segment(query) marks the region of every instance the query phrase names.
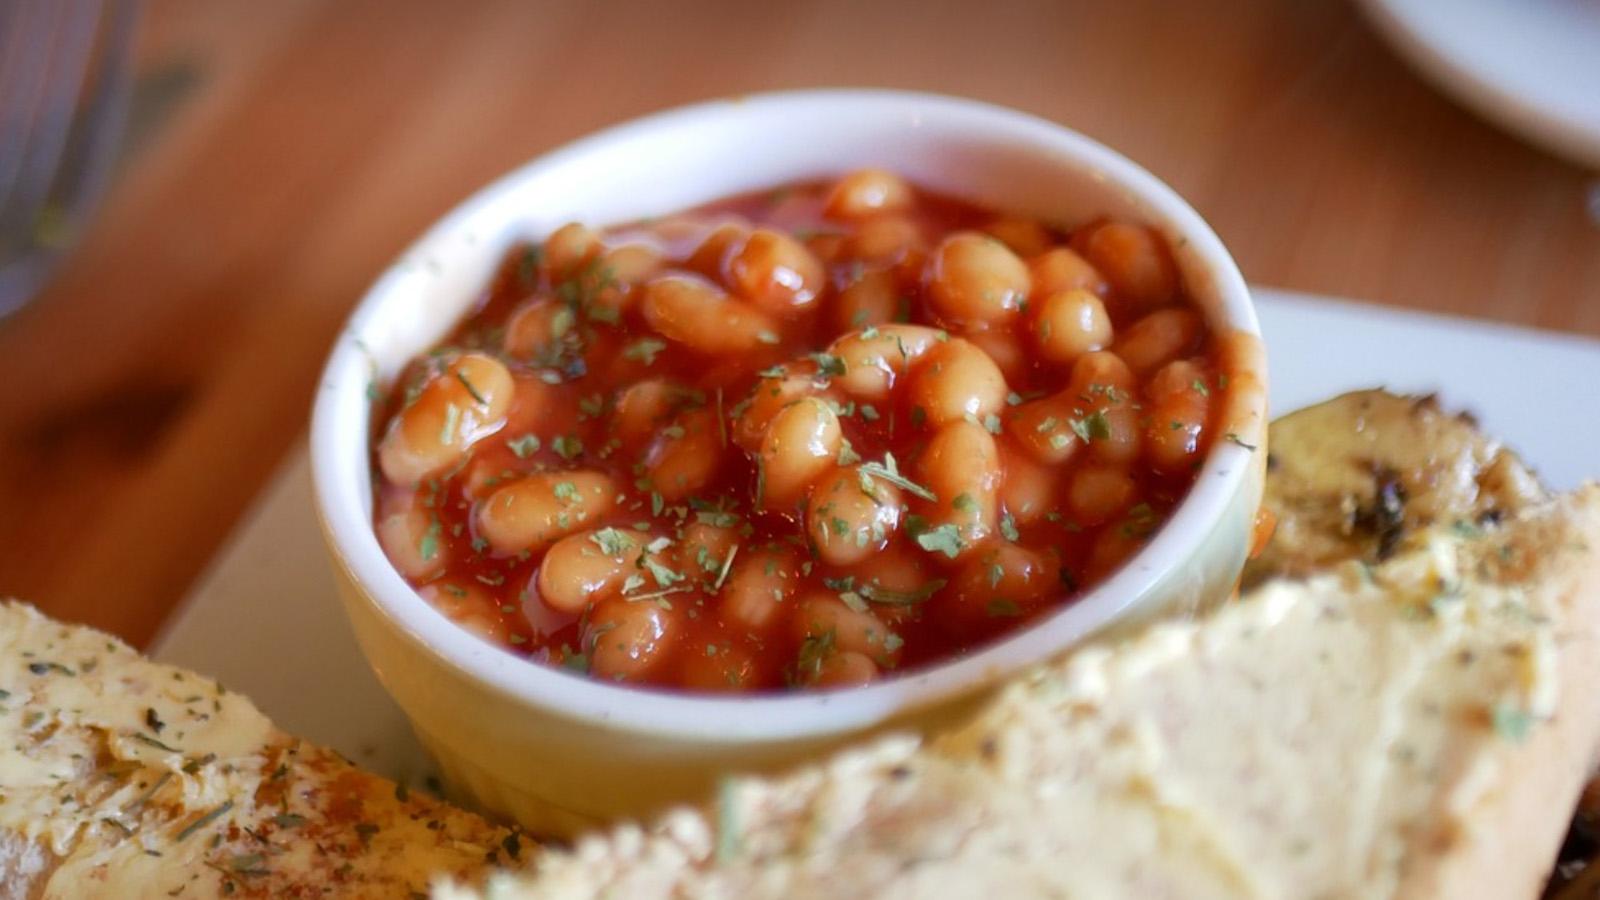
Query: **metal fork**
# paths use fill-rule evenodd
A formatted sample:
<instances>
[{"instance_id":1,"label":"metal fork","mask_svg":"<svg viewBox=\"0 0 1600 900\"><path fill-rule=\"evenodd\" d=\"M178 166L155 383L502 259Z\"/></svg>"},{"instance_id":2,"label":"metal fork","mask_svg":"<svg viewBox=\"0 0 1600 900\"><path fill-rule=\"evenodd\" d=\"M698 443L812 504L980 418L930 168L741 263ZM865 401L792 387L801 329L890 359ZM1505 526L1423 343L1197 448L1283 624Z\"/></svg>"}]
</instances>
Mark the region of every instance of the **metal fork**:
<instances>
[{"instance_id":1,"label":"metal fork","mask_svg":"<svg viewBox=\"0 0 1600 900\"><path fill-rule=\"evenodd\" d=\"M18 307L39 288L97 200L127 105L129 51L137 7L134 0L0 0L0 316Z\"/></svg>"}]
</instances>

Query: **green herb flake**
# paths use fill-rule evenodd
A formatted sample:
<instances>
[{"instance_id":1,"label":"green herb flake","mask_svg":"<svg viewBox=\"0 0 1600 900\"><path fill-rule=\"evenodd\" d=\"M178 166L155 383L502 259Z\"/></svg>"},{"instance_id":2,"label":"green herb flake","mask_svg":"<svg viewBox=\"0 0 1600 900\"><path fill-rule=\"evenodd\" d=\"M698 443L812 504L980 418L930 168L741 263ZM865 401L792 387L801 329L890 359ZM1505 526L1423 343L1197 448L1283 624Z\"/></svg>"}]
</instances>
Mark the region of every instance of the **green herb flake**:
<instances>
[{"instance_id":1,"label":"green herb flake","mask_svg":"<svg viewBox=\"0 0 1600 900\"><path fill-rule=\"evenodd\" d=\"M642 338L625 347L622 356L627 359L641 362L648 366L653 365L658 354L666 348L666 342L653 338Z\"/></svg>"},{"instance_id":2,"label":"green herb flake","mask_svg":"<svg viewBox=\"0 0 1600 900\"><path fill-rule=\"evenodd\" d=\"M1021 611L1015 602L1007 599L994 599L987 604L986 612L989 617L1016 617L1021 615Z\"/></svg>"},{"instance_id":3,"label":"green herb flake","mask_svg":"<svg viewBox=\"0 0 1600 900\"><path fill-rule=\"evenodd\" d=\"M1103 411L1097 411L1080 419L1069 420L1069 424L1073 432L1082 440L1087 443L1097 439L1108 439L1111 435L1110 425Z\"/></svg>"},{"instance_id":4,"label":"green herb flake","mask_svg":"<svg viewBox=\"0 0 1600 900\"><path fill-rule=\"evenodd\" d=\"M847 368L843 359L835 355L821 352L814 352L807 356L817 364L819 375L828 378L841 377L846 374Z\"/></svg>"},{"instance_id":5,"label":"green herb flake","mask_svg":"<svg viewBox=\"0 0 1600 900\"><path fill-rule=\"evenodd\" d=\"M230 798L215 808L206 813L184 828L176 835L175 840L181 842L227 813L234 807L234 803Z\"/></svg>"},{"instance_id":6,"label":"green herb flake","mask_svg":"<svg viewBox=\"0 0 1600 900\"><path fill-rule=\"evenodd\" d=\"M897 486L925 500L937 502L938 498L931 490L908 479L899 472L897 463L892 453L886 453L883 462L869 462L861 464L860 471L864 474Z\"/></svg>"},{"instance_id":7,"label":"green herb flake","mask_svg":"<svg viewBox=\"0 0 1600 900\"><path fill-rule=\"evenodd\" d=\"M947 558L955 559L964 547L959 530L955 524L946 523L916 536L915 540L925 551L943 553Z\"/></svg>"},{"instance_id":8,"label":"green herb flake","mask_svg":"<svg viewBox=\"0 0 1600 900\"><path fill-rule=\"evenodd\" d=\"M1000 521L1000 529L1004 538L1008 541L1015 542L1019 540L1020 536L1016 523L1010 512L1002 514Z\"/></svg>"},{"instance_id":9,"label":"green herb flake","mask_svg":"<svg viewBox=\"0 0 1600 900\"><path fill-rule=\"evenodd\" d=\"M422 561L431 561L437 556L439 548L439 540L441 532L441 524L436 515L430 522L419 542L418 549Z\"/></svg>"},{"instance_id":10,"label":"green herb flake","mask_svg":"<svg viewBox=\"0 0 1600 900\"><path fill-rule=\"evenodd\" d=\"M873 603L889 606L906 606L915 605L925 601L947 584L946 579L933 579L910 591L900 591L887 588L871 580L860 585L857 591L862 597Z\"/></svg>"},{"instance_id":11,"label":"green herb flake","mask_svg":"<svg viewBox=\"0 0 1600 900\"><path fill-rule=\"evenodd\" d=\"M506 444L519 459L526 459L541 449L541 439L536 435L529 433L516 438L508 440Z\"/></svg>"},{"instance_id":12,"label":"green herb flake","mask_svg":"<svg viewBox=\"0 0 1600 900\"><path fill-rule=\"evenodd\" d=\"M584 445L581 439L574 435L559 435L551 441L552 449L563 458L570 461L579 456L583 451Z\"/></svg>"}]
</instances>

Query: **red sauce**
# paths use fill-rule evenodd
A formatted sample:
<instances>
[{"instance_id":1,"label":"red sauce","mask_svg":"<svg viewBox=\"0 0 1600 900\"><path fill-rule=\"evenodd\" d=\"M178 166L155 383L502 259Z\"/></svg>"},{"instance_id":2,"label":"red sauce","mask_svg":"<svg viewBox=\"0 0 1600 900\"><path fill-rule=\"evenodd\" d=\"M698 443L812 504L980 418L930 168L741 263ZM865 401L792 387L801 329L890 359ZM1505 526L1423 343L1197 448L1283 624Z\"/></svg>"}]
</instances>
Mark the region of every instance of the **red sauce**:
<instances>
[{"instance_id":1,"label":"red sauce","mask_svg":"<svg viewBox=\"0 0 1600 900\"><path fill-rule=\"evenodd\" d=\"M1167 248L1149 229L1095 222L1068 233L870 174L853 181L800 184L726 199L680 215L593 232L570 226L545 243L512 252L478 304L443 345L412 363L380 405L374 453L377 528L400 571L457 620L528 659L639 684L709 690L764 690L859 683L959 655L1050 613L1110 572L1156 530L1187 491L1213 434L1211 395L1226 390L1211 339L1183 293ZM789 456L761 462L772 429L755 402L781 374L810 379L808 414L837 421L837 445L793 502L757 503L767 468L787 471ZM878 341L898 322L941 329L920 354L901 343L886 397L849 389L848 362L829 348L847 332ZM514 501L500 491L541 474L582 471L606 475L611 486L589 494L549 478L562 516L517 550L512 527L488 528ZM540 571L552 543L570 535L582 564L626 557L620 577L552 605L543 594ZM694 298L735 324L687 318L649 285L692 271ZM628 389L648 380L665 386L660 412L640 433L617 412ZM777 597L756 616L731 611L730 587L776 577ZM954 375L940 383L944 369L1003 374L1003 401ZM1048 324L1089 322L1075 339L1106 350L1075 353ZM690 474L673 489L650 480L663 458ZM840 467L839 510L814 496ZM752 227L787 235L770 254L749 238ZM928 482L961 483L974 487L941 497ZM880 182L891 186L887 210L870 208ZM695 534L714 529L723 544L701 550ZM484 362L470 373L457 362L471 352L499 363ZM408 442L398 420L415 413L420 424ZM948 429L945 457L928 449ZM946 399L971 415L938 413Z\"/></svg>"}]
</instances>

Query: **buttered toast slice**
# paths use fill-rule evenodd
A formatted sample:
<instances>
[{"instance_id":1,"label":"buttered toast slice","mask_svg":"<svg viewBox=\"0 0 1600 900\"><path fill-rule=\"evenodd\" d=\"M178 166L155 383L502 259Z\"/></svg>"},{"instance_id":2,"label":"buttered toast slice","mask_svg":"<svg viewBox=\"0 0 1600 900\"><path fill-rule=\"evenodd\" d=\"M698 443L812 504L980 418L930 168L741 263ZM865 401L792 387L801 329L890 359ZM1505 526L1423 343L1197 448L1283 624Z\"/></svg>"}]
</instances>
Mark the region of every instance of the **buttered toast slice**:
<instances>
[{"instance_id":1,"label":"buttered toast slice","mask_svg":"<svg viewBox=\"0 0 1600 900\"><path fill-rule=\"evenodd\" d=\"M516 865L525 855L517 836L480 818L358 770L332 752L292 738L277 729L244 698L196 674L146 660L117 640L87 628L62 625L15 601L0 603L0 898L19 898L416 897L441 873L474 882L494 864Z\"/></svg>"},{"instance_id":2,"label":"buttered toast slice","mask_svg":"<svg viewBox=\"0 0 1600 900\"><path fill-rule=\"evenodd\" d=\"M1493 504L1465 490L1426 515L1381 554L1375 542L1304 567L1302 580L1274 579L1198 621L1162 624L1117 645L1087 647L1008 690L968 725L942 737L884 739L783 779L733 781L707 809L672 814L647 830L627 826L541 859L537 877L493 880L491 898L642 897L958 897L962 896L1515 898L1538 896L1600 735L1600 713L1589 690L1600 676L1600 486L1550 501L1531 482ZM1411 496L1425 498L1428 481L1417 480ZM1415 465L1440 465L1437 453Z\"/></svg>"}]
</instances>

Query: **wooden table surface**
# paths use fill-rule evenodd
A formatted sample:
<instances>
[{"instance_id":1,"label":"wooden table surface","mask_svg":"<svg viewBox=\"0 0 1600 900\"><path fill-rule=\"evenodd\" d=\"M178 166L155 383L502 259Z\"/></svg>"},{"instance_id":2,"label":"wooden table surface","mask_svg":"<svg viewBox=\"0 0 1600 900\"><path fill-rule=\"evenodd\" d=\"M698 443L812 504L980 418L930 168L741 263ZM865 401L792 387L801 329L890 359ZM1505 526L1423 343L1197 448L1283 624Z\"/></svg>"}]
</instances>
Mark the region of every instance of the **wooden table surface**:
<instances>
[{"instance_id":1,"label":"wooden table surface","mask_svg":"<svg viewBox=\"0 0 1600 900\"><path fill-rule=\"evenodd\" d=\"M1391 54L1346 0L1077 4L1039 0L876 2L430 2L159 2L148 5L139 44L137 108L116 184L80 248L37 303L0 327L0 591L31 599L49 613L147 642L305 427L315 376L340 323L370 280L423 228L469 192L517 163L596 128L660 108L719 95L799 86L872 85L956 93L1013 106L1068 124L1125 152L1173 185L1215 226L1252 281L1600 336L1600 231L1585 205L1591 175L1494 129L1437 94Z\"/></svg>"}]
</instances>

